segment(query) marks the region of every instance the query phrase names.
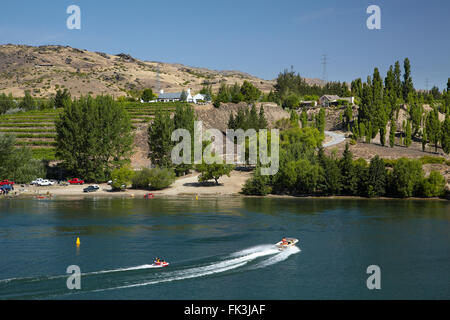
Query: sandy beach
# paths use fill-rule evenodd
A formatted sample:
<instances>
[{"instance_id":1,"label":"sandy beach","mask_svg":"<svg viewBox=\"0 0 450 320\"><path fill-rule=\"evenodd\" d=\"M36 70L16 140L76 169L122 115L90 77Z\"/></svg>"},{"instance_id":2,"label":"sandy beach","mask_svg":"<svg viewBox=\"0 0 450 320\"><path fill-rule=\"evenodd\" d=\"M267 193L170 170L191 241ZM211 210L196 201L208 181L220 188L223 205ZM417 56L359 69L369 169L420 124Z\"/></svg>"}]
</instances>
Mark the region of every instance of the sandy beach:
<instances>
[{"instance_id":1,"label":"sandy beach","mask_svg":"<svg viewBox=\"0 0 450 320\"><path fill-rule=\"evenodd\" d=\"M209 196L225 196L238 195L247 179L251 176L251 172L232 171L230 177L224 176L219 179L219 186L212 182L206 183L199 183L198 180L199 173L194 173L177 179L173 185L167 189L156 191L129 189L122 192L111 192L111 186L104 184L98 184L100 188L97 192L85 193L82 190L91 184L62 186L58 185L45 187L41 187L30 185L15 185L15 191L10 195L16 194L16 196L44 198L73 197L96 197L100 196L107 197L142 197L148 193L152 193L156 196L173 196L190 195L194 196L198 195Z\"/></svg>"}]
</instances>

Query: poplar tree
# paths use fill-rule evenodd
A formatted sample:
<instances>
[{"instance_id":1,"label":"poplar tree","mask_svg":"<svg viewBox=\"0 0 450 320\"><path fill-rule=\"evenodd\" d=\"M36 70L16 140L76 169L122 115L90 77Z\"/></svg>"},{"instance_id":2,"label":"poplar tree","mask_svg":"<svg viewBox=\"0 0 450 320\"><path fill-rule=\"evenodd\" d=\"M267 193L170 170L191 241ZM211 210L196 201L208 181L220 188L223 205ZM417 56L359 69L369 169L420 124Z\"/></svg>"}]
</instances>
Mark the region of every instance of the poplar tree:
<instances>
[{"instance_id":1,"label":"poplar tree","mask_svg":"<svg viewBox=\"0 0 450 320\"><path fill-rule=\"evenodd\" d=\"M426 130L428 138L435 146L435 151L437 154L438 145L441 135L441 131L439 119L439 116L437 108L434 108L433 110L428 113L426 121Z\"/></svg>"},{"instance_id":2,"label":"poplar tree","mask_svg":"<svg viewBox=\"0 0 450 320\"><path fill-rule=\"evenodd\" d=\"M174 123L170 117L170 113L166 110L162 110L160 107L155 114L154 122L150 124L148 131L148 136L149 152L148 156L154 166L155 165L161 167L172 167L171 152L174 145L171 139L172 132L176 129Z\"/></svg>"},{"instance_id":3,"label":"poplar tree","mask_svg":"<svg viewBox=\"0 0 450 320\"><path fill-rule=\"evenodd\" d=\"M443 150L446 154L449 154L450 152L450 116L447 115L445 120L442 125L441 139L441 143Z\"/></svg>"},{"instance_id":4,"label":"poplar tree","mask_svg":"<svg viewBox=\"0 0 450 320\"><path fill-rule=\"evenodd\" d=\"M405 102L409 103L409 94L413 92L414 90L413 83L411 75L411 67L410 62L408 58L405 58L404 63L404 72L403 91L403 98Z\"/></svg>"},{"instance_id":5,"label":"poplar tree","mask_svg":"<svg viewBox=\"0 0 450 320\"><path fill-rule=\"evenodd\" d=\"M347 142L344 150L343 157L340 162L342 189L343 194L350 195L356 195L358 192L358 176L357 178L355 167L353 163L353 155L349 149L349 145Z\"/></svg>"},{"instance_id":6,"label":"poplar tree","mask_svg":"<svg viewBox=\"0 0 450 320\"><path fill-rule=\"evenodd\" d=\"M308 123L308 119L307 112L304 110L303 110L300 117L301 122L302 126L302 128L303 128L307 127Z\"/></svg>"},{"instance_id":7,"label":"poplar tree","mask_svg":"<svg viewBox=\"0 0 450 320\"><path fill-rule=\"evenodd\" d=\"M394 120L391 120L391 124L390 131L389 140L390 146L392 149L395 145L395 140L396 128L396 124Z\"/></svg>"}]
</instances>

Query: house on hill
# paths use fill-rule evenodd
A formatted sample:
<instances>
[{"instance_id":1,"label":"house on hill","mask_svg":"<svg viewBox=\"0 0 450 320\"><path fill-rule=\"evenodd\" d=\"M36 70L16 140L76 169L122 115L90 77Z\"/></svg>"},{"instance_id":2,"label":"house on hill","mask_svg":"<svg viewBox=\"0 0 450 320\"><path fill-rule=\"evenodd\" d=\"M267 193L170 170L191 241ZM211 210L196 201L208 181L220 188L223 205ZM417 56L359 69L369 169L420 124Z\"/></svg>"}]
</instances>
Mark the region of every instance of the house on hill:
<instances>
[{"instance_id":1,"label":"house on hill","mask_svg":"<svg viewBox=\"0 0 450 320\"><path fill-rule=\"evenodd\" d=\"M183 92L167 93L164 92L164 90L161 90L159 95L157 99L157 102L174 102L181 101ZM186 101L189 102L193 102L193 98L191 94L191 93L189 88L188 91L186 93Z\"/></svg>"},{"instance_id":2,"label":"house on hill","mask_svg":"<svg viewBox=\"0 0 450 320\"><path fill-rule=\"evenodd\" d=\"M164 90L161 90L160 94L156 100L158 102L177 102L182 100L182 96L183 92L168 93L164 93ZM185 93L186 93L186 97L185 101L191 103L193 103L208 102L208 98L207 96L202 94L198 94L194 96L192 96L191 91L189 88Z\"/></svg>"},{"instance_id":3,"label":"house on hill","mask_svg":"<svg viewBox=\"0 0 450 320\"><path fill-rule=\"evenodd\" d=\"M343 98L336 95L323 95L319 100L319 104L323 107L328 107L331 105L337 105L339 100L343 100L347 101L352 105L353 105L355 101L354 97L347 97Z\"/></svg>"},{"instance_id":4,"label":"house on hill","mask_svg":"<svg viewBox=\"0 0 450 320\"><path fill-rule=\"evenodd\" d=\"M211 97L209 95L197 93L193 98L193 102L196 104L208 103L211 102Z\"/></svg>"}]
</instances>

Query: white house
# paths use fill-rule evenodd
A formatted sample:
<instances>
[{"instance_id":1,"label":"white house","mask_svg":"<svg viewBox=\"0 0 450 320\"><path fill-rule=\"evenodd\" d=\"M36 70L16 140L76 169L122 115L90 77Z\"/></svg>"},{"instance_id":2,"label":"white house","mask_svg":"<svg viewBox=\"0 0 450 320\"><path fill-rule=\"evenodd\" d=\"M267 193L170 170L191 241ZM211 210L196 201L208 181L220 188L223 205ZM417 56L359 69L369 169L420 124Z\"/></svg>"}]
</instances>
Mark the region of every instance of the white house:
<instances>
[{"instance_id":1,"label":"white house","mask_svg":"<svg viewBox=\"0 0 450 320\"><path fill-rule=\"evenodd\" d=\"M159 102L172 102L181 101L182 92L168 93L164 93L164 90L161 90L159 95L156 101ZM206 95L200 94L198 94L194 96L192 96L191 92L191 88L186 91L186 101L190 103L196 103L196 104L203 101L207 102L207 98Z\"/></svg>"},{"instance_id":2,"label":"white house","mask_svg":"<svg viewBox=\"0 0 450 320\"><path fill-rule=\"evenodd\" d=\"M201 94L200 93L196 94L193 98L193 102L197 104L200 103L205 102L209 102L211 101L210 97L204 94Z\"/></svg>"},{"instance_id":3,"label":"white house","mask_svg":"<svg viewBox=\"0 0 450 320\"><path fill-rule=\"evenodd\" d=\"M322 107L327 107L331 105L336 103L339 100L345 100L349 102L353 105L354 103L354 97L347 97L343 98L336 95L323 95L319 100L320 105L324 106Z\"/></svg>"},{"instance_id":4,"label":"white house","mask_svg":"<svg viewBox=\"0 0 450 320\"><path fill-rule=\"evenodd\" d=\"M159 95L157 99L158 102L172 102L181 101L182 92L168 93L164 93L164 90L161 90ZM193 102L193 98L191 94L191 90L189 88L186 92L186 101L189 102Z\"/></svg>"}]
</instances>

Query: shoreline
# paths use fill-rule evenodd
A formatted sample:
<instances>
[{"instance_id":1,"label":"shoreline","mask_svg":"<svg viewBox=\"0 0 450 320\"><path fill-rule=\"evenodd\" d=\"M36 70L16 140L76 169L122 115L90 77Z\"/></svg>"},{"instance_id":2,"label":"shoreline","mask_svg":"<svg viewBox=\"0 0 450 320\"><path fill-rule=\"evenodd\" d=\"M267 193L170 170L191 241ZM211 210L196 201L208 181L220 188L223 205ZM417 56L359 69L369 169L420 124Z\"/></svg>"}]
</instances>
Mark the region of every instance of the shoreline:
<instances>
[{"instance_id":1,"label":"shoreline","mask_svg":"<svg viewBox=\"0 0 450 320\"><path fill-rule=\"evenodd\" d=\"M64 186L60 185L46 187L42 187L27 185L17 185L14 190L7 196L0 196L0 201L3 199L25 199L48 200L58 199L75 200L97 198L112 199L116 198L143 199L145 195L151 193L156 198L163 198L167 199L176 198L190 199L221 198L251 198L296 199L362 200L410 200L433 201L450 201L448 197L436 198L421 198L417 197L405 198L386 197L370 198L359 196L328 196L306 195L275 194L271 194L264 196L249 196L240 193L243 186L251 174L250 172L243 172L233 171L229 177L225 176L220 178L218 186L212 183L202 183L198 182L199 173L193 173L179 178L173 183L171 187L161 190L154 191L138 189L130 189L120 192L115 192L111 191L111 186L106 184L99 184L100 190L92 193L84 193L83 189L90 185L89 184Z\"/></svg>"},{"instance_id":2,"label":"shoreline","mask_svg":"<svg viewBox=\"0 0 450 320\"><path fill-rule=\"evenodd\" d=\"M138 189L127 189L126 191L114 192L107 190L103 190L92 193L77 192L69 193L38 193L24 192L16 195L0 196L0 201L3 200L80 200L97 198L106 199L144 199L144 196L150 193L154 195L154 199L189 199L196 200L226 198L233 198L276 199L318 200L390 200L394 201L398 200L407 201L450 201L450 199L437 197L429 198L412 197L408 198L383 197L371 198L359 196L333 196L297 195L269 194L265 196L252 196L239 193L197 193L193 192L177 193L171 193L163 192L166 190L153 191Z\"/></svg>"}]
</instances>

